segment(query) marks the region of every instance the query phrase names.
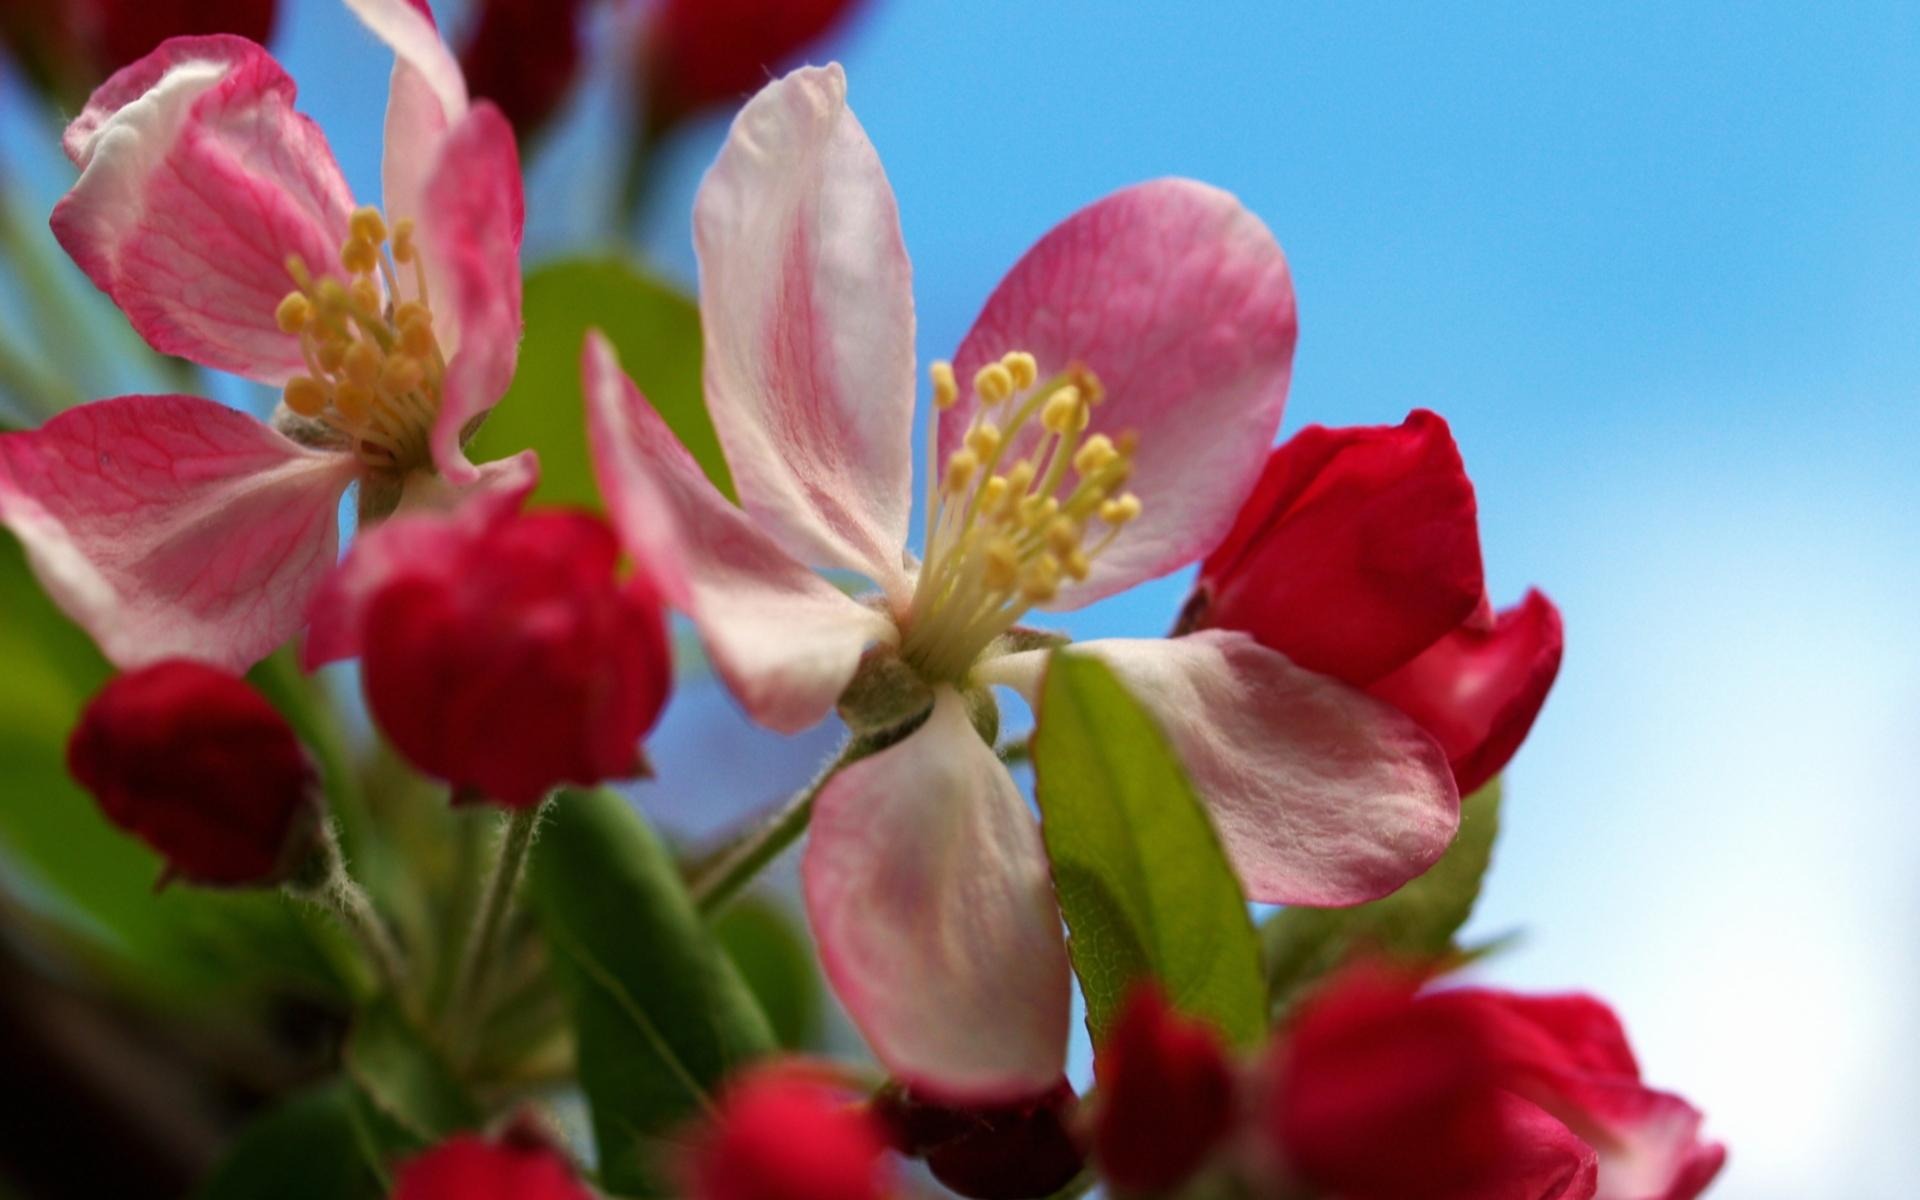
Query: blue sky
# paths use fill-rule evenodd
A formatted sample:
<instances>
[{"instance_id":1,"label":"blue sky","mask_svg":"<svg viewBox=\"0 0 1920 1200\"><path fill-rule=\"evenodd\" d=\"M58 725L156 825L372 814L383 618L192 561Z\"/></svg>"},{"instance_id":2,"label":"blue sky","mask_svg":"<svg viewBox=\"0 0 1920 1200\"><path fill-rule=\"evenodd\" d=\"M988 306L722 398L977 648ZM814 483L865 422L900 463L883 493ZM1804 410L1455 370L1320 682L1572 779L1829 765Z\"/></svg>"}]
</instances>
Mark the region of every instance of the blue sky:
<instances>
[{"instance_id":1,"label":"blue sky","mask_svg":"<svg viewBox=\"0 0 1920 1200\"><path fill-rule=\"evenodd\" d=\"M1906 765L1920 736L1920 470L1920 8L1911 4L1441 5L876 1L835 48L849 70L852 100L892 175L915 264L923 354L948 354L1001 272L1047 225L1118 185L1161 174L1189 174L1234 190L1278 235L1293 265L1303 328L1287 425L1395 421L1416 405L1450 418L1479 488L1490 579L1501 602L1538 582L1564 607L1570 645L1558 690L1510 775L1510 820L1477 927L1487 934L1525 925L1526 940L1486 974L1521 987L1595 989L1621 1007L1651 1076L1696 1098L1735 1153L1720 1195L1741 1200L1905 1197L1920 1166L1920 1038L1910 1015L1920 1007L1920 789ZM373 195L386 61L328 0L291 0L284 56L363 194ZM579 236L601 195L609 123L591 111L533 175L533 245L552 248ZM721 127L683 134L641 239L669 273L691 277L685 210ZM1174 579L1084 615L1077 630L1141 633L1163 629L1184 588ZM17 158L26 129L14 111L0 128ZM671 727L696 736L696 702Z\"/></svg>"}]
</instances>

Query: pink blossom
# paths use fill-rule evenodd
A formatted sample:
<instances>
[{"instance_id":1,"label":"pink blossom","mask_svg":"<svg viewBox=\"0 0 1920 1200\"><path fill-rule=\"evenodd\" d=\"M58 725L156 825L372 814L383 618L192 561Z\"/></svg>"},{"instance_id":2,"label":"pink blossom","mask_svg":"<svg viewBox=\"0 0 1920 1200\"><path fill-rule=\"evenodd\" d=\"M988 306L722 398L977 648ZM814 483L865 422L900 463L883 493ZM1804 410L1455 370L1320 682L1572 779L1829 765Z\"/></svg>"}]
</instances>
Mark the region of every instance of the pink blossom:
<instances>
[{"instance_id":1,"label":"pink blossom","mask_svg":"<svg viewBox=\"0 0 1920 1200\"><path fill-rule=\"evenodd\" d=\"M82 173L51 218L59 242L155 349L286 389L272 428L195 396L130 396L84 405L33 431L0 437L0 520L18 535L47 591L124 668L180 655L242 670L301 627L310 597L337 557L336 508L347 487L360 484L363 513L390 509L397 499L475 485L486 475L520 488L533 467L530 458L480 472L462 454L462 440L511 382L520 334L522 193L513 133L493 106L469 103L464 81L425 7L410 0L349 0L350 7L395 50L384 160L385 211L356 206L321 131L294 109L295 84L262 47L236 35L173 38L109 78L67 129L63 145Z\"/></svg>"},{"instance_id":2,"label":"pink blossom","mask_svg":"<svg viewBox=\"0 0 1920 1200\"><path fill-rule=\"evenodd\" d=\"M1028 609L1066 611L1189 564L1219 542L1258 475L1281 418L1297 327L1288 265L1269 231L1226 192L1172 178L1126 188L1079 212L1039 240L995 291L952 363L932 366L938 424L924 563L907 553L915 377L911 275L893 195L874 149L847 104L841 69L804 68L768 86L743 109L695 204L708 404L741 498L736 508L713 488L595 334L584 354L597 471L617 527L669 602L694 618L717 672L754 719L781 732L803 729L827 716L869 652L895 654L933 693L932 709L911 736L840 771L818 796L804 869L806 901L830 979L885 1066L919 1092L982 1104L1042 1093L1061 1076L1068 1030L1069 969L1040 835L1013 780L970 721L967 693L1002 684L1036 695L1049 652L1008 652L1015 623ZM1347 905L1388 893L1439 856L1456 830L1458 799L1443 750L1393 707L1295 665L1242 634L1212 632L1181 639L1090 642L1157 715L1186 764L1253 899ZM814 572L825 567L862 574L878 593L856 600Z\"/></svg>"}]
</instances>

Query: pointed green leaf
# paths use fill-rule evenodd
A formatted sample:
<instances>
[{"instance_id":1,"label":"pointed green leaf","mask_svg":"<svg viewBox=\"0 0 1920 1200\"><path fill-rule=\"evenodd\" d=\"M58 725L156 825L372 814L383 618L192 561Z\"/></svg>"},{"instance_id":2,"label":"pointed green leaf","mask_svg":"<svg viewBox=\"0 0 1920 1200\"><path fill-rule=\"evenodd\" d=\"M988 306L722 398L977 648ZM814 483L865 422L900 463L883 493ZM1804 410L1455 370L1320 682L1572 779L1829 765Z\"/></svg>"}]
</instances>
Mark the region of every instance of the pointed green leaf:
<instances>
[{"instance_id":1,"label":"pointed green leaf","mask_svg":"<svg viewBox=\"0 0 1920 1200\"><path fill-rule=\"evenodd\" d=\"M389 1160L413 1147L394 1144L379 1120L347 1081L336 1081L287 1100L246 1127L197 1194L197 1200L378 1200L387 1193Z\"/></svg>"},{"instance_id":2,"label":"pointed green leaf","mask_svg":"<svg viewBox=\"0 0 1920 1200\"><path fill-rule=\"evenodd\" d=\"M1286 908L1271 915L1262 926L1272 1009L1277 1016L1310 985L1358 951L1372 951L1421 962L1450 955L1454 936L1473 912L1499 829L1501 788L1497 778L1462 802L1460 833L1445 855L1425 873L1381 900L1345 909Z\"/></svg>"},{"instance_id":3,"label":"pointed green leaf","mask_svg":"<svg viewBox=\"0 0 1920 1200\"><path fill-rule=\"evenodd\" d=\"M632 1196L672 1195L667 1155L688 1124L703 1114L719 1081L737 1067L776 1048L773 1031L735 967L695 910L671 857L629 803L613 793L569 791L561 796L535 842L528 885L574 1011L580 1080L590 1102L603 1179L610 1191Z\"/></svg>"},{"instance_id":4,"label":"pointed green leaf","mask_svg":"<svg viewBox=\"0 0 1920 1200\"><path fill-rule=\"evenodd\" d=\"M455 1131L476 1127L482 1114L461 1085L439 1047L390 999L383 999L359 1015L342 1051L344 1069L364 1096L381 1113L423 1143L434 1142Z\"/></svg>"},{"instance_id":5,"label":"pointed green leaf","mask_svg":"<svg viewBox=\"0 0 1920 1200\"><path fill-rule=\"evenodd\" d=\"M1242 892L1204 810L1155 722L1101 662L1062 651L1051 658L1032 742L1037 794L1058 896L1069 927L1071 958L1086 997L1089 1030L1098 1046L1135 980L1157 976L1174 1004L1189 1014L1209 1019L1236 1044L1252 1044L1266 1029L1259 946Z\"/></svg>"},{"instance_id":6,"label":"pointed green leaf","mask_svg":"<svg viewBox=\"0 0 1920 1200\"><path fill-rule=\"evenodd\" d=\"M791 1050L810 1048L819 1029L822 1005L822 984L811 946L794 913L770 900L750 895L732 902L713 923L714 932L765 1012L782 1047Z\"/></svg>"},{"instance_id":7,"label":"pointed green leaf","mask_svg":"<svg viewBox=\"0 0 1920 1200\"><path fill-rule=\"evenodd\" d=\"M525 333L513 386L483 424L468 452L475 461L502 458L532 446L542 461L536 501L601 508L588 453L580 362L585 333L591 326L601 329L615 345L624 368L720 489L732 493L727 468L705 408L701 380L701 330L698 308L686 294L616 258L567 260L543 265L526 275L524 298Z\"/></svg>"}]
</instances>

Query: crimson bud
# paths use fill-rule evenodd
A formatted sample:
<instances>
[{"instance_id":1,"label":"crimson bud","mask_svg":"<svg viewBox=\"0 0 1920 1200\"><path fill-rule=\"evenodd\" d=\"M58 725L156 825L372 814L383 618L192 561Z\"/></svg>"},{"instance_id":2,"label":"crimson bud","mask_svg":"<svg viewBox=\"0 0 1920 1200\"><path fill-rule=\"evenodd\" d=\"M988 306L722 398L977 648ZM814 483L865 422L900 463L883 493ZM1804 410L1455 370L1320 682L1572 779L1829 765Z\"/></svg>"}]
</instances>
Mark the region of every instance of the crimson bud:
<instances>
[{"instance_id":1,"label":"crimson bud","mask_svg":"<svg viewBox=\"0 0 1920 1200\"><path fill-rule=\"evenodd\" d=\"M711 1125L701 1133L683 1166L692 1200L879 1200L887 1193L880 1162L886 1150L879 1126L867 1110L851 1104L831 1086L796 1069L776 1065L754 1071L730 1086Z\"/></svg>"},{"instance_id":2,"label":"crimson bud","mask_svg":"<svg viewBox=\"0 0 1920 1200\"><path fill-rule=\"evenodd\" d=\"M908 1155L924 1158L933 1176L952 1191L975 1200L1025 1200L1053 1195L1078 1175L1086 1157L1069 1124L1078 1099L1065 1078L1054 1087L1035 1097L996 1105L952 1106L894 1087L875 1100L895 1148Z\"/></svg>"},{"instance_id":3,"label":"crimson bud","mask_svg":"<svg viewBox=\"0 0 1920 1200\"><path fill-rule=\"evenodd\" d=\"M859 0L658 0L643 30L641 65L645 75L647 123L653 132L664 130L695 111L713 105L739 101L765 83L773 71L827 33L853 9Z\"/></svg>"},{"instance_id":4,"label":"crimson bud","mask_svg":"<svg viewBox=\"0 0 1920 1200\"><path fill-rule=\"evenodd\" d=\"M1094 1062L1100 1099L1093 1127L1093 1149L1103 1177L1123 1192L1169 1192L1182 1184L1229 1134L1235 1118L1234 1073L1221 1038L1210 1025L1181 1017L1152 982L1135 986Z\"/></svg>"},{"instance_id":5,"label":"crimson bud","mask_svg":"<svg viewBox=\"0 0 1920 1200\"><path fill-rule=\"evenodd\" d=\"M568 1160L527 1126L513 1126L496 1141L469 1134L454 1137L401 1165L396 1174L392 1200L592 1200L592 1194L578 1181Z\"/></svg>"}]
</instances>

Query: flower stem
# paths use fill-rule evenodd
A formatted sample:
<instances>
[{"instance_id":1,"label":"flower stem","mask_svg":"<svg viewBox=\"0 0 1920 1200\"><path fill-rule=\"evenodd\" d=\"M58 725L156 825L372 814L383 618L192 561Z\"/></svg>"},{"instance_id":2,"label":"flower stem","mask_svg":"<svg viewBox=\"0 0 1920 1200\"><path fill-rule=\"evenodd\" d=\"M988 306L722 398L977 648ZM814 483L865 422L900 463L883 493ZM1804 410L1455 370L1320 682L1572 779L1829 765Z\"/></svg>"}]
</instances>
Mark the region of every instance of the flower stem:
<instances>
[{"instance_id":1,"label":"flower stem","mask_svg":"<svg viewBox=\"0 0 1920 1200\"><path fill-rule=\"evenodd\" d=\"M298 881L289 884L289 890L296 896L333 913L361 944L385 989L398 997L401 993L406 971L397 941L367 892L348 872L333 822L323 821L312 884Z\"/></svg>"},{"instance_id":2,"label":"flower stem","mask_svg":"<svg viewBox=\"0 0 1920 1200\"><path fill-rule=\"evenodd\" d=\"M551 799L534 806L512 811L505 820L499 853L483 894L473 928L465 945L452 994L460 1008L456 1013L456 1026L465 1033L479 1029L486 1015L486 984L539 821Z\"/></svg>"},{"instance_id":3,"label":"flower stem","mask_svg":"<svg viewBox=\"0 0 1920 1200\"><path fill-rule=\"evenodd\" d=\"M807 829L816 796L840 770L879 749L871 738L850 737L838 752L811 782L779 805L754 828L695 875L689 889L701 917L712 919Z\"/></svg>"}]
</instances>

